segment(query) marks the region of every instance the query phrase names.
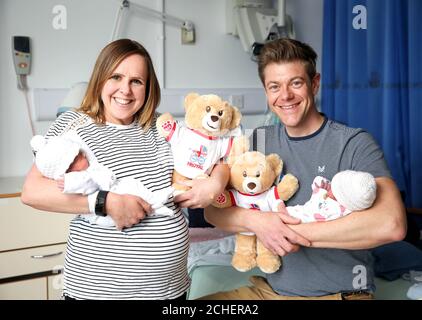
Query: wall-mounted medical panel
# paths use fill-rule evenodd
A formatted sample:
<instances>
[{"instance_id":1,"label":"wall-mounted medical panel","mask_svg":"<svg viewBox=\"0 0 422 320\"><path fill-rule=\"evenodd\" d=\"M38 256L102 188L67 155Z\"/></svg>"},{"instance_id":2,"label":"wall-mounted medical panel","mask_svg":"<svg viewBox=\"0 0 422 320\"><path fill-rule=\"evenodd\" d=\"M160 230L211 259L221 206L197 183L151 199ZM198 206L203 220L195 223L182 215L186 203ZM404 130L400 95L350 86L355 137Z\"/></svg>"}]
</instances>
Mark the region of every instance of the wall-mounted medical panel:
<instances>
[{"instance_id":1,"label":"wall-mounted medical panel","mask_svg":"<svg viewBox=\"0 0 422 320\"><path fill-rule=\"evenodd\" d=\"M188 93L193 92L200 94L214 94L218 95L223 99L230 102L232 105L237 107L241 111L243 115L261 114L266 112L267 106L264 90L260 88L246 88L202 89L189 88L191 89L163 89L161 103L158 111L163 113L168 111L177 117L184 115L184 98Z\"/></svg>"},{"instance_id":2,"label":"wall-mounted medical panel","mask_svg":"<svg viewBox=\"0 0 422 320\"><path fill-rule=\"evenodd\" d=\"M162 89L161 102L158 111L162 113L169 112L176 117L180 117L184 115L184 99L187 94L191 92L196 92L199 94L215 94L228 101L233 105L239 108L243 115L247 115L262 114L266 112L267 106L264 90L261 88L234 88L212 89L185 88L181 89ZM86 83L79 83L70 89L56 88L33 88L34 121L52 121L57 117L57 113L80 105L85 92Z\"/></svg>"}]
</instances>

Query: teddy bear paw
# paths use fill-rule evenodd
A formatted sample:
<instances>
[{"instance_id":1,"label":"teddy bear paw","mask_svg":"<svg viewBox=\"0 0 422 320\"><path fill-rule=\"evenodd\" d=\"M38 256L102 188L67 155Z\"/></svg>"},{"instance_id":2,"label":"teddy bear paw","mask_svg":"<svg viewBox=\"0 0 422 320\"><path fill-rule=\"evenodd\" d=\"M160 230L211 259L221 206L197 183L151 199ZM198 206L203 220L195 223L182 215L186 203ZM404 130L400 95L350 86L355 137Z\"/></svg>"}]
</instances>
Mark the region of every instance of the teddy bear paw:
<instances>
[{"instance_id":1,"label":"teddy bear paw","mask_svg":"<svg viewBox=\"0 0 422 320\"><path fill-rule=\"evenodd\" d=\"M225 193L222 193L216 197L213 203L213 206L220 208L222 208L227 204L228 200L227 195L226 197Z\"/></svg>"},{"instance_id":2,"label":"teddy bear paw","mask_svg":"<svg viewBox=\"0 0 422 320\"><path fill-rule=\"evenodd\" d=\"M173 121L168 120L166 121L162 124L162 129L166 132L170 132L172 130L173 126Z\"/></svg>"},{"instance_id":3,"label":"teddy bear paw","mask_svg":"<svg viewBox=\"0 0 422 320\"><path fill-rule=\"evenodd\" d=\"M259 267L261 271L268 274L276 272L281 266L281 260L279 256L271 255L263 255L259 256L259 254L256 260L258 267Z\"/></svg>"},{"instance_id":4,"label":"teddy bear paw","mask_svg":"<svg viewBox=\"0 0 422 320\"><path fill-rule=\"evenodd\" d=\"M255 255L251 254L238 254L236 252L232 259L232 266L237 270L241 272L245 272L250 270L256 267L256 259Z\"/></svg>"}]
</instances>

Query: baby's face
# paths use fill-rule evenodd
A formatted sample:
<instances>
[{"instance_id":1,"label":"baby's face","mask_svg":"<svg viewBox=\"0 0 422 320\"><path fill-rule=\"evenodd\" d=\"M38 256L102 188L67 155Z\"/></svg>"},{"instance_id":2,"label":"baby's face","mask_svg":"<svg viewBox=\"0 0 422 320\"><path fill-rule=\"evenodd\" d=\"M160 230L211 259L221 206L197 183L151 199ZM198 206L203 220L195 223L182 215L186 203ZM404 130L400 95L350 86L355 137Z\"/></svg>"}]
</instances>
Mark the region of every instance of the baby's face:
<instances>
[{"instance_id":1,"label":"baby's face","mask_svg":"<svg viewBox=\"0 0 422 320\"><path fill-rule=\"evenodd\" d=\"M68 172L82 171L86 170L89 166L89 164L88 159L87 159L85 154L81 152L79 152L79 153L75 158L75 159L72 163L67 171Z\"/></svg>"}]
</instances>

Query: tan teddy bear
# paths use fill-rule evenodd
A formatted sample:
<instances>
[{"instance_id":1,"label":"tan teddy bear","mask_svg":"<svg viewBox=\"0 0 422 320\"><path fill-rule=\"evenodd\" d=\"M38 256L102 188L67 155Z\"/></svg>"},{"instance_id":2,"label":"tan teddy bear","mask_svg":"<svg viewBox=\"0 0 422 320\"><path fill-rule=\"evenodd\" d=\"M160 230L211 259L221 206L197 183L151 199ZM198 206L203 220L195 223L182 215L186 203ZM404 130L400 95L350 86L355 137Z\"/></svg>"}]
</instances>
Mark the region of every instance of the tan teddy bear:
<instances>
[{"instance_id":1,"label":"tan teddy bear","mask_svg":"<svg viewBox=\"0 0 422 320\"><path fill-rule=\"evenodd\" d=\"M234 189L227 190L223 193L214 201L213 205L217 207L224 208L237 205L235 206L263 211L277 211L278 205L282 202L288 200L297 190L299 185L297 178L290 174L286 174L276 186L272 185L279 176L282 171L283 162L277 154L271 154L266 156L262 153L253 151L254 152L247 152L233 159L229 163L230 169L230 184ZM281 265L281 260L279 256L271 253L256 237L253 233L237 233L235 251L232 261L233 267L242 272L248 271L257 266L265 273L273 273L278 270Z\"/></svg>"},{"instance_id":2,"label":"tan teddy bear","mask_svg":"<svg viewBox=\"0 0 422 320\"><path fill-rule=\"evenodd\" d=\"M214 94L200 95L196 93L190 93L185 98L185 125L182 125L176 121L170 113L166 113L160 116L157 120L157 128L160 134L170 143L174 159L174 163L173 186L176 190L175 195L184 192L190 188L179 182L190 180L196 178L207 178L212 170L213 166L221 159L230 157L245 152L248 148L248 140L243 136L235 137L229 134L233 129L240 128L241 114L238 109Z\"/></svg>"}]
</instances>

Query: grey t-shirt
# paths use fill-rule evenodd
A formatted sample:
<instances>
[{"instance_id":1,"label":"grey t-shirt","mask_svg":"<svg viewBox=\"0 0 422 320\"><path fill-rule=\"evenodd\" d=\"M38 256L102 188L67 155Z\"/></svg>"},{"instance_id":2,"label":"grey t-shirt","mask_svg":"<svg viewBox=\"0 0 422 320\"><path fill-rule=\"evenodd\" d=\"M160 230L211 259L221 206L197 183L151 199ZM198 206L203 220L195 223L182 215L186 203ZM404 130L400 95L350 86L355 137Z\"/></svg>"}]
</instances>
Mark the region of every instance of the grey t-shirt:
<instances>
[{"instance_id":1,"label":"grey t-shirt","mask_svg":"<svg viewBox=\"0 0 422 320\"><path fill-rule=\"evenodd\" d=\"M309 200L312 192L311 185L314 178L319 175L331 180L337 172L348 169L368 172L377 177L391 177L385 161L382 151L370 134L361 129L351 128L331 120L326 119L318 131L311 135L299 138L289 137L283 125L276 125L257 128L254 132L254 149L266 154L275 153L281 157L284 163L283 174L290 173L298 178L300 186L298 191L286 204L291 206L304 203ZM283 258L283 265L276 273L267 275L268 282L276 292L283 295L296 296L319 296L333 293L366 289L371 291L375 290L373 278L372 254L367 250L349 250L302 247L298 252L289 254Z\"/></svg>"}]
</instances>

